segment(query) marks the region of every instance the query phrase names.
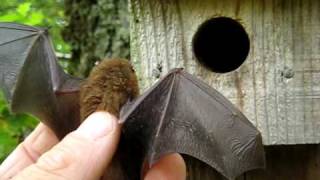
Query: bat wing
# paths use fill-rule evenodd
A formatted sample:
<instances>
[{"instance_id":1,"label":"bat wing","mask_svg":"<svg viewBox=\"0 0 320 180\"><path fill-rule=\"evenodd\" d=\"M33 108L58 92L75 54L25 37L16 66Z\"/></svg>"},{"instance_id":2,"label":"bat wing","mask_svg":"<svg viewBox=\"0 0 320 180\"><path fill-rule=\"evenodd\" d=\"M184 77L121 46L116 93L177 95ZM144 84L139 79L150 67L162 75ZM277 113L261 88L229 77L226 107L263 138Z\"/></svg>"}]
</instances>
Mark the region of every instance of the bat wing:
<instances>
[{"instance_id":1,"label":"bat wing","mask_svg":"<svg viewBox=\"0 0 320 180\"><path fill-rule=\"evenodd\" d=\"M75 111L79 111L78 94L80 80L72 77L64 73L57 63L57 59L54 52L48 33L46 29L11 23L0 23L0 86L4 91L7 98L11 104L12 112L25 112L33 114L42 120L46 124L53 129L57 136L61 138L68 132L76 128L79 123L79 113L71 113Z\"/></svg>"},{"instance_id":2,"label":"bat wing","mask_svg":"<svg viewBox=\"0 0 320 180\"><path fill-rule=\"evenodd\" d=\"M186 154L198 159L208 164L229 179L233 179L246 171L257 168L263 168L265 165L264 152L260 134L256 128L250 123L242 113L238 110L225 98L215 90L186 72L180 69L175 69L134 102L134 103L125 107L125 110L120 117L125 121L123 129L122 142L123 149L126 149L127 153L131 158L135 155L135 159L130 160L141 163L147 162L150 166L162 156L169 153L176 152ZM130 162L129 158L124 158L126 162ZM136 168L134 171L139 172Z\"/></svg>"}]
</instances>

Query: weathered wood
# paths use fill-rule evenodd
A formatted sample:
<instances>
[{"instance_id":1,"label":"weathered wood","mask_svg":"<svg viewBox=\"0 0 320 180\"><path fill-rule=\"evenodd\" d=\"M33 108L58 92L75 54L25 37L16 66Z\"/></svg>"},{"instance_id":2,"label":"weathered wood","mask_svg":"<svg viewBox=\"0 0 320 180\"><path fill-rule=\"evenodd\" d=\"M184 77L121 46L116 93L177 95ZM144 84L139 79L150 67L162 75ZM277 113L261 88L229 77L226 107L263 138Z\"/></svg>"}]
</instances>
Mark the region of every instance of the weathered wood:
<instances>
[{"instance_id":1,"label":"weathered wood","mask_svg":"<svg viewBox=\"0 0 320 180\"><path fill-rule=\"evenodd\" d=\"M320 179L320 145L282 145L280 146L266 146L266 152L267 166L266 170L255 170L248 172L241 176L235 180L315 180ZM188 179L215 180L226 180L224 177L203 163L194 160L189 157L184 158L189 162L188 167Z\"/></svg>"},{"instance_id":2,"label":"weathered wood","mask_svg":"<svg viewBox=\"0 0 320 180\"><path fill-rule=\"evenodd\" d=\"M245 175L246 180L315 180L320 179L320 145L288 145L286 146L272 146L266 147L267 168L265 171L261 170L254 171L250 172Z\"/></svg>"},{"instance_id":3,"label":"weathered wood","mask_svg":"<svg viewBox=\"0 0 320 180\"><path fill-rule=\"evenodd\" d=\"M264 144L268 145L277 144L293 144L320 143L320 95L320 7L320 0L273 0L269 1L259 0L203 0L199 1L189 0L131 0L131 38L132 58L141 79L141 85L145 88L151 85L162 75L172 68L177 67L184 67L187 71L200 77L206 82L223 94L239 107L255 126L261 131ZM192 48L192 38L199 25L209 18L215 16L225 16L240 20L248 33L251 41L250 53L245 63L238 70L224 74L213 73L198 65L193 55Z\"/></svg>"}]
</instances>

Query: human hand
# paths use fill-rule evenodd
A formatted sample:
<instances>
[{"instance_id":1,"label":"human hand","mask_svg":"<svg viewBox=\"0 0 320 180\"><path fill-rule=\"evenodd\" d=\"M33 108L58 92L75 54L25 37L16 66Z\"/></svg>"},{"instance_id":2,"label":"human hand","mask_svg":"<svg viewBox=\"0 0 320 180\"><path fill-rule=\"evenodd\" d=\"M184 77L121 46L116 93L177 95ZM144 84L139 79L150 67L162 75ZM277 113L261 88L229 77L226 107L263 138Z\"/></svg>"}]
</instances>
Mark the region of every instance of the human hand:
<instances>
[{"instance_id":1,"label":"human hand","mask_svg":"<svg viewBox=\"0 0 320 180\"><path fill-rule=\"evenodd\" d=\"M115 152L119 141L121 126L117 123L118 119L106 112L96 112L89 116L78 129L69 133L60 143L52 131L47 127L41 123L37 127L7 158L0 166L0 179L16 179L31 180L44 179L49 180L53 179L56 180L65 179L76 180L80 179L91 180L99 179L103 174L110 163ZM181 156L177 154L173 154L165 157L160 160L146 173L145 180L177 180L186 178L186 168L183 160Z\"/></svg>"}]
</instances>

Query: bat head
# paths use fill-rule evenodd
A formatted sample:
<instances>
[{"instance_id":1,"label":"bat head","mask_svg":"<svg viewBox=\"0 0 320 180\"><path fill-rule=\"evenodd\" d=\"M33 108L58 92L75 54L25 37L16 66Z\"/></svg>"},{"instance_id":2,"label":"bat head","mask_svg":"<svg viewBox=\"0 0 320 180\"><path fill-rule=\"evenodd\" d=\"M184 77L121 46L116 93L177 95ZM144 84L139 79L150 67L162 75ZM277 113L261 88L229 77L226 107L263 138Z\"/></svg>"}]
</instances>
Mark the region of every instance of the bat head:
<instances>
[{"instance_id":1,"label":"bat head","mask_svg":"<svg viewBox=\"0 0 320 180\"><path fill-rule=\"evenodd\" d=\"M120 108L129 100L134 98L138 96L139 92L138 84L134 69L133 68L129 61L121 59L113 59L109 60L104 60L93 69L90 74L87 80L83 84L80 90L80 108L81 120L83 120L89 115L93 112L101 110L107 111L118 117L119 117Z\"/></svg>"}]
</instances>

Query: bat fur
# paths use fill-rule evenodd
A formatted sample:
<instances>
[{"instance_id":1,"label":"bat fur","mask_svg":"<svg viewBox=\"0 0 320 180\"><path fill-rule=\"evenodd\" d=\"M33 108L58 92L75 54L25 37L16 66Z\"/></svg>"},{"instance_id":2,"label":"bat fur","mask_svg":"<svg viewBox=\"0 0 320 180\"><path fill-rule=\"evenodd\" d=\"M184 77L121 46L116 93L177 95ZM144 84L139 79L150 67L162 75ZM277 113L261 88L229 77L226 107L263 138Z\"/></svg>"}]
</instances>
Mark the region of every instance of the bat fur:
<instances>
[{"instance_id":1,"label":"bat fur","mask_svg":"<svg viewBox=\"0 0 320 180\"><path fill-rule=\"evenodd\" d=\"M93 69L90 74L87 80L83 84L80 90L80 116L82 121L90 114L96 111L102 110L107 111L119 118L119 114L121 106L126 103L129 99L133 99L139 95L139 91L137 79L135 72L131 64L127 60L119 59L112 59L110 60L104 60Z\"/></svg>"},{"instance_id":2,"label":"bat fur","mask_svg":"<svg viewBox=\"0 0 320 180\"><path fill-rule=\"evenodd\" d=\"M104 60L93 69L90 74L87 80L83 84L80 89L80 116L82 121L93 112L101 110L109 112L115 116L119 117L120 107L127 102L127 100L135 98L139 95L139 91L137 79L135 72L131 64L127 60L119 59L111 59L109 60ZM110 180L121 180L128 179L122 169L120 161L120 157L119 151L117 151L111 163L101 179Z\"/></svg>"}]
</instances>

